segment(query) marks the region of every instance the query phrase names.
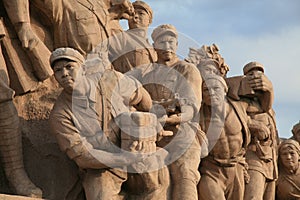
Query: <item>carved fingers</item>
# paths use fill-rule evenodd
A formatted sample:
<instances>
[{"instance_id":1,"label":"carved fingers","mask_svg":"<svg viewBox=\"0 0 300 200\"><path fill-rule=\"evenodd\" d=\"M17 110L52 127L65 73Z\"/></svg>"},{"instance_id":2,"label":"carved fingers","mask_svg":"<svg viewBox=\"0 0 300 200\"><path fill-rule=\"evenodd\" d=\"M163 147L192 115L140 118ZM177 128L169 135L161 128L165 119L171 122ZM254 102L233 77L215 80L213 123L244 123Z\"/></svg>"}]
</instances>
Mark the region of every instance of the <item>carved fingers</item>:
<instances>
[{"instance_id":1,"label":"carved fingers","mask_svg":"<svg viewBox=\"0 0 300 200\"><path fill-rule=\"evenodd\" d=\"M181 118L180 114L172 114L174 115L170 115L170 116L166 118L166 122L165 123L169 125L177 125L181 123Z\"/></svg>"},{"instance_id":2,"label":"carved fingers","mask_svg":"<svg viewBox=\"0 0 300 200\"><path fill-rule=\"evenodd\" d=\"M258 73L260 74L256 74L249 76L247 76L248 78L249 83L252 89L257 90L263 91L267 91L271 92L273 87L271 81L262 73Z\"/></svg>"},{"instance_id":3,"label":"carved fingers","mask_svg":"<svg viewBox=\"0 0 300 200\"><path fill-rule=\"evenodd\" d=\"M23 47L28 49L31 50L38 44L39 40L38 38L32 30L31 27L30 23L20 23L18 26L18 36L21 42Z\"/></svg>"},{"instance_id":4,"label":"carved fingers","mask_svg":"<svg viewBox=\"0 0 300 200\"><path fill-rule=\"evenodd\" d=\"M110 14L113 19L128 19L132 16L134 15L134 9L132 3L128 0L116 0L112 1L112 6L109 10Z\"/></svg>"}]
</instances>

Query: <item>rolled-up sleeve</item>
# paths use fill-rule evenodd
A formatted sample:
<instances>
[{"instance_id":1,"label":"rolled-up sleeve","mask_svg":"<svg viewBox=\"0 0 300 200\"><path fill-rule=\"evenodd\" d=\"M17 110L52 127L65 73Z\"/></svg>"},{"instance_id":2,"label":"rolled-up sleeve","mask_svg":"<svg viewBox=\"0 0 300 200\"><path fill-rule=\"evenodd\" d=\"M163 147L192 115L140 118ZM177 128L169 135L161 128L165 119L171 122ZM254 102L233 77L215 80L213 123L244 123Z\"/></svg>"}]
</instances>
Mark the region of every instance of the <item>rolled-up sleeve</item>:
<instances>
[{"instance_id":1,"label":"rolled-up sleeve","mask_svg":"<svg viewBox=\"0 0 300 200\"><path fill-rule=\"evenodd\" d=\"M92 147L92 145L87 142L83 136L82 138L79 132L79 131L75 126L72 121L72 115L65 110L61 108L57 107L54 107L49 120L51 131L55 137L60 148L60 149L68 155L70 159L74 159L75 158L83 155L89 151Z\"/></svg>"}]
</instances>

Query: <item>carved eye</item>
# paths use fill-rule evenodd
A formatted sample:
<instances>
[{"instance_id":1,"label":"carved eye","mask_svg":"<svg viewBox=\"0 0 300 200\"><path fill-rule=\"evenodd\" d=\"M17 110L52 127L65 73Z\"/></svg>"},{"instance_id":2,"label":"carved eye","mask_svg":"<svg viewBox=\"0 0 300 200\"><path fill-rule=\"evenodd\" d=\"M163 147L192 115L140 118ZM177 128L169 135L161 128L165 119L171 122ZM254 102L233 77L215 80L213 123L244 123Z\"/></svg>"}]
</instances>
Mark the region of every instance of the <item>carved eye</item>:
<instances>
[{"instance_id":1,"label":"carved eye","mask_svg":"<svg viewBox=\"0 0 300 200\"><path fill-rule=\"evenodd\" d=\"M54 73L61 71L61 67L54 67L53 69Z\"/></svg>"}]
</instances>

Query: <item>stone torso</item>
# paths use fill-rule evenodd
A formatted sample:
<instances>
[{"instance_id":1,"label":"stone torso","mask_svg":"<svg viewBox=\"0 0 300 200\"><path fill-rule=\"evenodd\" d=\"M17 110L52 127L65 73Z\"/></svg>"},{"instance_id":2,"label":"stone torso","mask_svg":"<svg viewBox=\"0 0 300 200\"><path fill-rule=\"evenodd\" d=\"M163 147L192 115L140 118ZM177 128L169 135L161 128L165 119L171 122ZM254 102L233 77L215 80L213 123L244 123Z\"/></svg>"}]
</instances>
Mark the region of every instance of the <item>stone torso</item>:
<instances>
[{"instance_id":1,"label":"stone torso","mask_svg":"<svg viewBox=\"0 0 300 200\"><path fill-rule=\"evenodd\" d=\"M103 46L103 51L107 50L107 40L110 35L117 30L117 24L115 20L110 20L108 11L109 7L109 1L83 0L56 0L47 2L43 5L44 7L42 10L48 15L51 20L53 25L54 34L54 48L68 46L76 49L85 55L91 51L95 47L99 44ZM121 32L121 27L119 29Z\"/></svg>"},{"instance_id":2,"label":"stone torso","mask_svg":"<svg viewBox=\"0 0 300 200\"><path fill-rule=\"evenodd\" d=\"M225 118L224 127L221 131L220 135L215 145L210 153L213 157L220 159L228 159L233 158L238 155L242 148L243 141L243 137L242 126L240 121L237 115L232 107L227 104L226 105L226 113Z\"/></svg>"}]
</instances>

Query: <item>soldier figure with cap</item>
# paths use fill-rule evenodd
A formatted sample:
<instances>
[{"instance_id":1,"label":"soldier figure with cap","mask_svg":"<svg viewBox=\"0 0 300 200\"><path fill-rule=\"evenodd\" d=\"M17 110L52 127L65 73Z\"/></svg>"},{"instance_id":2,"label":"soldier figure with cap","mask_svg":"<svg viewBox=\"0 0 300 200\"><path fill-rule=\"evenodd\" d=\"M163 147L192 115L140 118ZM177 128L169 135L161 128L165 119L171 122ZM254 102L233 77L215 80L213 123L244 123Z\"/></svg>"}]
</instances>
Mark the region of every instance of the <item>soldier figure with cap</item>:
<instances>
[{"instance_id":1,"label":"soldier figure with cap","mask_svg":"<svg viewBox=\"0 0 300 200\"><path fill-rule=\"evenodd\" d=\"M140 110L144 111L148 111L152 104L149 94L142 88L139 82L132 78L127 77L113 70L107 70L100 74L89 74L85 75L84 57L76 50L68 48L58 48L51 54L50 61L56 79L63 89L55 104L50 116L50 126L55 137L62 151L66 153L70 159L74 160L79 167L84 171L83 184L87 200L112 199L120 199L121 185L127 180L127 173L121 169L134 162L136 158L135 154L125 153L120 150L120 130L116 125L114 118L121 113L129 111L129 106L139 106Z\"/></svg>"},{"instance_id":2,"label":"soldier figure with cap","mask_svg":"<svg viewBox=\"0 0 300 200\"><path fill-rule=\"evenodd\" d=\"M146 72L142 68L133 70L142 72L136 73L138 80L140 80L144 87L149 93L154 103L155 103L153 112L158 116L165 130L172 131L173 137L165 137L160 141L157 142L158 146L163 147L169 152L169 156L166 162L169 166L171 177L171 199L183 199L188 200L197 199L197 187L200 177L198 170L198 166L200 162L200 142L196 136L198 132L197 119L201 104L202 94L199 86L202 82L201 76L197 68L193 65L184 61L179 60L176 54L178 43L177 39L178 35L176 28L170 24L161 25L154 29L151 35L154 42L154 47L158 57L157 62L151 65L150 70Z\"/></svg>"},{"instance_id":3,"label":"soldier figure with cap","mask_svg":"<svg viewBox=\"0 0 300 200\"><path fill-rule=\"evenodd\" d=\"M247 114L250 118L248 124L251 131L251 140L246 153L246 160L249 167L248 171L250 178L249 183L246 184L245 189L245 198L246 200L255 198L268 200L275 199L275 182L278 176L277 163L277 152L278 136L275 118L275 113L272 108L273 94L272 83L265 77L263 65L257 62L250 62L245 65L243 69L246 81L241 81L240 94L241 101L248 103L247 110Z\"/></svg>"},{"instance_id":4,"label":"soldier figure with cap","mask_svg":"<svg viewBox=\"0 0 300 200\"><path fill-rule=\"evenodd\" d=\"M292 133L294 135L290 138L293 139L300 143L300 121L294 125L292 129Z\"/></svg>"},{"instance_id":5,"label":"soldier figure with cap","mask_svg":"<svg viewBox=\"0 0 300 200\"><path fill-rule=\"evenodd\" d=\"M129 28L127 31L117 34L110 38L109 47L109 58L113 65L114 69L120 72L125 73L135 68L141 67L147 64L153 63L156 61L157 57L156 53L151 45L148 40L147 33L149 25L152 23L153 16L153 12L150 6L142 1L138 0L132 3L135 12L133 17L128 19L128 24Z\"/></svg>"}]
</instances>

